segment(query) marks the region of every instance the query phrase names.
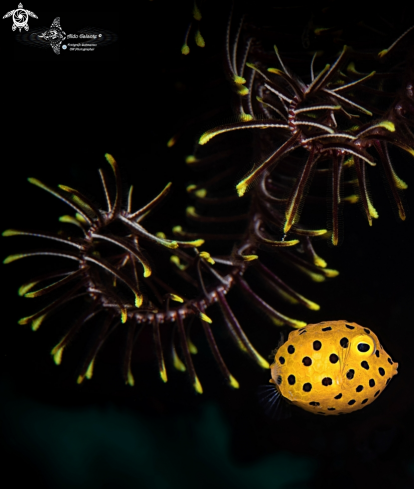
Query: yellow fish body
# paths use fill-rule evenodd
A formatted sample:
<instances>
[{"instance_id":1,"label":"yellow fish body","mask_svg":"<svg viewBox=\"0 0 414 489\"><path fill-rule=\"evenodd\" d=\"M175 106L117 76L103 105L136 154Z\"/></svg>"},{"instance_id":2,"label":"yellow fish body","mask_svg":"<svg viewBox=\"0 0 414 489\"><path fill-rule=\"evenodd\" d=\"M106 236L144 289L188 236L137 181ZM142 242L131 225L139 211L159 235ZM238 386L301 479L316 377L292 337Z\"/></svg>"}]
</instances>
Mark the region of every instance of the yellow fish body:
<instances>
[{"instance_id":1,"label":"yellow fish body","mask_svg":"<svg viewBox=\"0 0 414 489\"><path fill-rule=\"evenodd\" d=\"M385 388L393 376L397 374L398 363L393 362L381 345L376 335L370 330L352 322L339 320L322 322L317 324L310 324L303 328L291 332L286 342L277 349L271 369L272 378L270 382L274 384L278 393L293 404L305 410L322 415L337 415L359 410L373 402Z\"/></svg>"}]
</instances>

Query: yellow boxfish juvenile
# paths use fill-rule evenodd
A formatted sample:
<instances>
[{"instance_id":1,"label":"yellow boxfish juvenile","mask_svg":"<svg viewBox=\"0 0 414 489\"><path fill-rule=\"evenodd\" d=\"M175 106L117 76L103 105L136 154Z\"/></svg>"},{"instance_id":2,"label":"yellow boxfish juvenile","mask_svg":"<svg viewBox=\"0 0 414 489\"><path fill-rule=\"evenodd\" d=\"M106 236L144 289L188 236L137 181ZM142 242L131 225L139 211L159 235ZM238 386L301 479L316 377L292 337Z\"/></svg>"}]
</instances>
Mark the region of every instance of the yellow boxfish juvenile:
<instances>
[{"instance_id":1,"label":"yellow boxfish juvenile","mask_svg":"<svg viewBox=\"0 0 414 489\"><path fill-rule=\"evenodd\" d=\"M374 401L397 373L398 366L384 350L375 334L370 330L352 322L337 320L308 325L304 328L290 332L287 341L278 348L275 354L274 362L271 366L271 381L276 390L269 397L268 403L275 405L281 396L291 403L305 410L322 415L337 415L351 412L361 409Z\"/></svg>"}]
</instances>

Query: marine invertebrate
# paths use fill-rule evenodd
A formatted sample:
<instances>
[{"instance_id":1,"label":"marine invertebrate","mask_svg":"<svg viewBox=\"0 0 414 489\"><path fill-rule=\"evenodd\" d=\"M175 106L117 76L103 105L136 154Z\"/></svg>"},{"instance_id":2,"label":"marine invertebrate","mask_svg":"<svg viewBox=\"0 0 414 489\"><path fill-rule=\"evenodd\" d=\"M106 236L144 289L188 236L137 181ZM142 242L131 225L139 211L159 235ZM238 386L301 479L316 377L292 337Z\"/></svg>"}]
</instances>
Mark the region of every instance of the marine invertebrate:
<instances>
[{"instance_id":1,"label":"marine invertebrate","mask_svg":"<svg viewBox=\"0 0 414 489\"><path fill-rule=\"evenodd\" d=\"M215 138L233 131L263 129L270 133L256 138L262 148L258 157L259 161L236 186L237 194L242 197L255 182L284 204L284 220L282 229L285 236L298 220L314 172L329 173L331 182L331 216L332 243L336 246L340 242L339 207L342 201L341 190L345 169L352 167L356 175L355 184L369 224L379 216L370 198L367 167L376 165L372 150L381 162L401 219L405 220L406 214L400 192L408 186L397 176L389 155L389 145L397 146L414 156L412 122L406 118L398 117L398 103L384 111L382 107L395 94L384 89L384 84L389 78L394 79L401 73L401 66L388 62L388 71L363 73L357 71L355 63L363 55L345 46L334 62L317 69L319 51L314 52L310 64L309 74L301 78L292 71L283 60L275 44L273 57L248 31L243 38L241 24L231 43L231 16L227 27L226 66L237 96L237 111L240 116L240 121L215 127L205 132L199 139L200 145L205 145ZM382 69L380 62L410 32L410 28L386 50L369 57ZM278 182L277 191L270 189L267 183L269 176ZM354 196L348 196L347 200L353 202L358 199ZM269 66L272 57L277 67ZM408 96L412 98L412 90L407 89ZM346 73L341 71L346 61Z\"/></svg>"},{"instance_id":2,"label":"marine invertebrate","mask_svg":"<svg viewBox=\"0 0 414 489\"><path fill-rule=\"evenodd\" d=\"M63 184L56 190L33 178L29 178L29 182L47 191L67 204L76 212L75 217L67 215L60 217L61 222L74 225L81 230L81 237L70 234L58 234L10 229L3 232L3 236L33 236L54 241L66 246L67 250L54 250L44 249L11 255L5 259L4 264L23 258L44 255L66 259L76 263L76 267L51 272L31 280L20 287L19 294L28 298L35 298L57 291L70 285L69 290L35 314L21 319L18 324L30 324L34 331L38 329L44 320L61 307L82 296L88 296L91 302L88 308L52 350L55 363L60 365L63 352L78 331L96 315L105 312L105 318L81 370L78 381L92 377L96 355L111 333L121 324L129 322L125 352L123 375L126 383L133 385L134 381L130 366L132 349L138 334L136 326L149 321L153 327L153 335L161 377L166 382L167 377L160 337L160 323L167 321L177 321L178 333L193 378L194 383L198 382L188 352L189 350L182 315L170 307L170 301L185 302L181 297L173 293L168 285L156 279L152 281L151 260L147 251L153 247L179 252L178 248L194 248L196 255L194 261L201 261L205 255L196 252L197 248L205 242L200 239L186 242L167 239L161 235L150 234L141 224L154 207L168 194L171 184L167 185L163 191L149 203L135 212L131 211L133 186L130 187L126 207L122 204L123 195L118 167L113 157L107 153L106 157L113 171L115 179L115 196L111 199L104 171L100 170L108 210L98 209L93 202L80 192ZM200 310L195 302L189 305L192 311L208 322L209 318ZM176 355L175 362L185 367ZM40 283L44 286L33 291ZM118 227L114 233L115 226L122 226L122 230Z\"/></svg>"},{"instance_id":3,"label":"marine invertebrate","mask_svg":"<svg viewBox=\"0 0 414 489\"><path fill-rule=\"evenodd\" d=\"M19 294L28 298L34 298L57 292L62 294L34 315L20 319L19 324L30 324L34 331L59 308L80 297L89 299L89 306L52 350L55 363L60 365L64 351L73 338L88 321L99 315L104 317L78 376L78 384L92 377L96 356L113 331L125 323L127 330L122 376L127 384L134 385L134 377L131 370L131 357L134 344L142 327L151 327L161 380L167 382L167 375L161 338L161 329L172 326L171 352L173 364L178 370L187 371L196 392L201 393L202 389L190 355L198 352L189 335L192 320L198 317L215 360L226 380L233 387L237 388L239 384L229 371L219 351L211 326L211 319L203 312L216 301L220 306L228 332L238 346L264 368L268 368L269 364L250 343L225 297L234 284L248 294L253 303L266 312L276 324L300 327L306 324L283 315L260 298L249 286L243 276L250 262L258 257L252 253L255 246L249 235L236 246L233 255L212 257L208 252L197 250L206 240L200 237L186 241L166 239L164 233L152 234L143 227L142 222L170 190L171 183L149 203L136 211L132 211L132 185L129 190L127 204L123 206L123 196L118 166L113 157L107 153L106 158L112 168L115 179L115 195L111 199L104 171L100 170L107 206L106 210L101 209L79 191L64 185L56 189L30 177L29 182L47 191L67 204L76 211L75 217L67 215L61 217L59 221L76 226L81 231L80 236L66 233L59 234L11 229L3 232L3 236L33 236L50 240L65 246L63 250L43 249L10 255L3 263L10 263L18 259L43 255L65 259L76 263L75 269L56 270L31 280L20 287ZM262 264L257 264L259 273L287 299L313 309L319 309L317 305L296 293ZM267 245L285 247L295 245L298 240L275 243L262 236ZM196 290L192 297L181 292L179 287L189 283ZM213 236L206 235L207 239L225 239L227 235ZM177 235L187 235L180 227L173 229ZM152 261L156 262L158 270L156 274L152 274ZM314 273L317 267L302 260ZM177 351L177 341L180 345L184 363ZM321 268L321 277L330 273ZM253 229L258 233L260 227L257 222ZM174 279L169 274L170 266L174 271Z\"/></svg>"},{"instance_id":4,"label":"marine invertebrate","mask_svg":"<svg viewBox=\"0 0 414 489\"><path fill-rule=\"evenodd\" d=\"M338 415L361 409L374 401L397 373L398 366L384 350L377 337L370 329L362 327L356 323L342 320L338 321L328 321L316 324L309 324L304 328L291 332L285 343L277 348L271 369L272 377L270 381L273 385L270 391L268 402L274 407L281 401L280 396L302 409L318 414L327 415Z\"/></svg>"}]
</instances>

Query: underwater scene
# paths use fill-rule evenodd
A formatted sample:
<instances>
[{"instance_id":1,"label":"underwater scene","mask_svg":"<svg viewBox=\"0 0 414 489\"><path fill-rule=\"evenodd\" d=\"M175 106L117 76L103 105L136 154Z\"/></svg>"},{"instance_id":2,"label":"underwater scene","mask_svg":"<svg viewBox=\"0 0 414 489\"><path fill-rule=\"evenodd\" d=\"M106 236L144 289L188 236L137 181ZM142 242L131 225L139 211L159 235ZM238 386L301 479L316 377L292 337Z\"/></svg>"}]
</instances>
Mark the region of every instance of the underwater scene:
<instances>
[{"instance_id":1,"label":"underwater scene","mask_svg":"<svg viewBox=\"0 0 414 489\"><path fill-rule=\"evenodd\" d=\"M3 487L82 488L249 488L300 489L414 487L413 301L414 115L414 19L407 4L397 2L382 9L335 1L319 2L154 0L101 12L93 4L63 4L48 12L27 4L5 14L2 35L5 57L2 202L2 305L0 397Z\"/></svg>"}]
</instances>

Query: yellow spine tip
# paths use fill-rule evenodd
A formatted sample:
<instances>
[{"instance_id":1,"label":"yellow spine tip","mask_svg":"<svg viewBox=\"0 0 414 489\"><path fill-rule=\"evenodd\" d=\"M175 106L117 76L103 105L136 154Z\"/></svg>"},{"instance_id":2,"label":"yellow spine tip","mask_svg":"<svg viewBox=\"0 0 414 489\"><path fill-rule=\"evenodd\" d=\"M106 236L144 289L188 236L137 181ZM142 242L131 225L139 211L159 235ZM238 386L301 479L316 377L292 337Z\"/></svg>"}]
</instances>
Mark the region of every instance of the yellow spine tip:
<instances>
[{"instance_id":1,"label":"yellow spine tip","mask_svg":"<svg viewBox=\"0 0 414 489\"><path fill-rule=\"evenodd\" d=\"M182 233L182 226L177 225L179 226L175 226L172 228L172 232L175 234L179 234Z\"/></svg>"},{"instance_id":2,"label":"yellow spine tip","mask_svg":"<svg viewBox=\"0 0 414 489\"><path fill-rule=\"evenodd\" d=\"M322 268L326 268L327 266L327 262L325 260L318 256L315 256L314 259L314 264Z\"/></svg>"},{"instance_id":3,"label":"yellow spine tip","mask_svg":"<svg viewBox=\"0 0 414 489\"><path fill-rule=\"evenodd\" d=\"M385 49L383 50L378 53L378 57L381 58L385 56L388 52L388 49Z\"/></svg>"},{"instance_id":4,"label":"yellow spine tip","mask_svg":"<svg viewBox=\"0 0 414 489\"><path fill-rule=\"evenodd\" d=\"M193 193L199 198L205 198L207 194L207 190L205 189L200 189L198 190L197 190Z\"/></svg>"},{"instance_id":5,"label":"yellow spine tip","mask_svg":"<svg viewBox=\"0 0 414 489\"><path fill-rule=\"evenodd\" d=\"M203 389L199 380L196 376L193 385L195 389L198 394L202 394L203 393Z\"/></svg>"},{"instance_id":6,"label":"yellow spine tip","mask_svg":"<svg viewBox=\"0 0 414 489\"><path fill-rule=\"evenodd\" d=\"M160 375L161 379L165 384L168 380L168 379L165 367L163 366L161 370L160 371Z\"/></svg>"},{"instance_id":7,"label":"yellow spine tip","mask_svg":"<svg viewBox=\"0 0 414 489\"><path fill-rule=\"evenodd\" d=\"M34 283L30 283L22 285L18 290L18 294L19 296L23 296L38 282L32 282Z\"/></svg>"},{"instance_id":8,"label":"yellow spine tip","mask_svg":"<svg viewBox=\"0 0 414 489\"><path fill-rule=\"evenodd\" d=\"M327 277L332 278L333 278L339 275L339 271L338 270L330 269L325 269L324 271Z\"/></svg>"},{"instance_id":9,"label":"yellow spine tip","mask_svg":"<svg viewBox=\"0 0 414 489\"><path fill-rule=\"evenodd\" d=\"M186 368L184 364L180 359L174 350L173 355L173 364L175 369L180 371L182 372L186 371Z\"/></svg>"},{"instance_id":10,"label":"yellow spine tip","mask_svg":"<svg viewBox=\"0 0 414 489\"><path fill-rule=\"evenodd\" d=\"M382 127L386 128L387 130L391 132L395 132L395 126L393 122L389 121L382 121L379 125Z\"/></svg>"},{"instance_id":11,"label":"yellow spine tip","mask_svg":"<svg viewBox=\"0 0 414 489\"><path fill-rule=\"evenodd\" d=\"M10 229L3 231L2 236L4 237L15 236L21 234L21 232L13 229Z\"/></svg>"},{"instance_id":12,"label":"yellow spine tip","mask_svg":"<svg viewBox=\"0 0 414 489\"><path fill-rule=\"evenodd\" d=\"M242 85L237 85L237 93L241 96L245 96L249 93L249 89L246 86Z\"/></svg>"},{"instance_id":13,"label":"yellow spine tip","mask_svg":"<svg viewBox=\"0 0 414 489\"><path fill-rule=\"evenodd\" d=\"M85 224L86 222L85 218L80 214L78 213L76 213L75 216L78 221Z\"/></svg>"},{"instance_id":14,"label":"yellow spine tip","mask_svg":"<svg viewBox=\"0 0 414 489\"><path fill-rule=\"evenodd\" d=\"M199 144L202 145L206 144L211 138L212 140L213 135L208 133L210 132L208 131L201 135L201 136L199 140Z\"/></svg>"},{"instance_id":15,"label":"yellow spine tip","mask_svg":"<svg viewBox=\"0 0 414 489\"><path fill-rule=\"evenodd\" d=\"M124 325L125 324L128 318L127 313L125 309L121 310L121 321Z\"/></svg>"},{"instance_id":16,"label":"yellow spine tip","mask_svg":"<svg viewBox=\"0 0 414 489\"><path fill-rule=\"evenodd\" d=\"M3 260L3 264L7 264L17 260L24 257L25 256L21 254L17 254L15 255L10 255Z\"/></svg>"},{"instance_id":17,"label":"yellow spine tip","mask_svg":"<svg viewBox=\"0 0 414 489\"><path fill-rule=\"evenodd\" d=\"M157 232L156 235L156 237L163 239L166 239L166 237L165 233L161 232Z\"/></svg>"},{"instance_id":18,"label":"yellow spine tip","mask_svg":"<svg viewBox=\"0 0 414 489\"><path fill-rule=\"evenodd\" d=\"M140 308L143 302L143 296L141 295L136 294L135 297L135 306L138 308ZM126 311L125 312L126 314Z\"/></svg>"},{"instance_id":19,"label":"yellow spine tip","mask_svg":"<svg viewBox=\"0 0 414 489\"><path fill-rule=\"evenodd\" d=\"M79 375L77 379L77 384L81 384L83 382L84 378L84 377L83 375Z\"/></svg>"},{"instance_id":20,"label":"yellow spine tip","mask_svg":"<svg viewBox=\"0 0 414 489\"><path fill-rule=\"evenodd\" d=\"M147 266L144 267L144 272L143 276L146 278L150 276L151 276L152 272L152 270Z\"/></svg>"},{"instance_id":21,"label":"yellow spine tip","mask_svg":"<svg viewBox=\"0 0 414 489\"><path fill-rule=\"evenodd\" d=\"M173 137L169 139L167 143L167 147L171 147L175 145L176 141L176 137L174 135ZM189 54L187 53L182 53L185 54Z\"/></svg>"},{"instance_id":22,"label":"yellow spine tip","mask_svg":"<svg viewBox=\"0 0 414 489\"><path fill-rule=\"evenodd\" d=\"M247 189L248 186L243 182L240 182L240 183L236 185L236 190L239 197L241 197L246 193Z\"/></svg>"},{"instance_id":23,"label":"yellow spine tip","mask_svg":"<svg viewBox=\"0 0 414 489\"><path fill-rule=\"evenodd\" d=\"M195 2L194 1L193 15L194 19L198 21L199 21L203 18L202 17L200 10Z\"/></svg>"},{"instance_id":24,"label":"yellow spine tip","mask_svg":"<svg viewBox=\"0 0 414 489\"><path fill-rule=\"evenodd\" d=\"M233 81L238 85L242 85L246 83L246 79L240 76L236 75L233 77Z\"/></svg>"},{"instance_id":25,"label":"yellow spine tip","mask_svg":"<svg viewBox=\"0 0 414 489\"><path fill-rule=\"evenodd\" d=\"M190 155L185 158L185 162L188 164L190 164L194 163L198 161L196 157L194 155Z\"/></svg>"},{"instance_id":26,"label":"yellow spine tip","mask_svg":"<svg viewBox=\"0 0 414 489\"><path fill-rule=\"evenodd\" d=\"M200 318L204 321L210 324L212 324L213 321L205 314L202 311L200 314Z\"/></svg>"},{"instance_id":27,"label":"yellow spine tip","mask_svg":"<svg viewBox=\"0 0 414 489\"><path fill-rule=\"evenodd\" d=\"M248 262L251 261L255 260L259 258L258 255L253 254L251 255L242 255L243 260Z\"/></svg>"},{"instance_id":28,"label":"yellow spine tip","mask_svg":"<svg viewBox=\"0 0 414 489\"><path fill-rule=\"evenodd\" d=\"M33 331L37 331L42 323L46 316L46 314L45 314L33 320L32 323L31 328Z\"/></svg>"},{"instance_id":29,"label":"yellow spine tip","mask_svg":"<svg viewBox=\"0 0 414 489\"><path fill-rule=\"evenodd\" d=\"M115 160L111 154L107 153L106 152L105 157L106 159L111 166L113 166L115 164Z\"/></svg>"},{"instance_id":30,"label":"yellow spine tip","mask_svg":"<svg viewBox=\"0 0 414 489\"><path fill-rule=\"evenodd\" d=\"M134 386L135 382L134 378L131 372L132 371L128 371L128 378L126 384L130 385L132 387Z\"/></svg>"},{"instance_id":31,"label":"yellow spine tip","mask_svg":"<svg viewBox=\"0 0 414 489\"><path fill-rule=\"evenodd\" d=\"M209 253L204 251L205 252L200 252L200 257L204 259L209 263L212 265L216 264L215 263L215 262L211 257Z\"/></svg>"},{"instance_id":32,"label":"yellow spine tip","mask_svg":"<svg viewBox=\"0 0 414 489\"><path fill-rule=\"evenodd\" d=\"M189 340L187 342L189 350L191 354L196 355L198 352L198 350L196 346Z\"/></svg>"},{"instance_id":33,"label":"yellow spine tip","mask_svg":"<svg viewBox=\"0 0 414 489\"><path fill-rule=\"evenodd\" d=\"M308 301L307 303L307 307L311 310L316 310L314 311L320 310L320 306L317 304L311 301Z\"/></svg>"},{"instance_id":34,"label":"yellow spine tip","mask_svg":"<svg viewBox=\"0 0 414 489\"><path fill-rule=\"evenodd\" d=\"M190 244L195 247L198 247L203 245L205 241L206 240L200 239L196 239L198 240L190 241L187 243Z\"/></svg>"},{"instance_id":35,"label":"yellow spine tip","mask_svg":"<svg viewBox=\"0 0 414 489\"><path fill-rule=\"evenodd\" d=\"M181 297L175 294L172 294L171 292L170 296L172 300L182 303L184 302L184 299Z\"/></svg>"},{"instance_id":36,"label":"yellow spine tip","mask_svg":"<svg viewBox=\"0 0 414 489\"><path fill-rule=\"evenodd\" d=\"M54 347L56 348L52 349L51 353L53 357L54 362L56 365L60 365L62 360L63 349L65 348L61 347Z\"/></svg>"},{"instance_id":37,"label":"yellow spine tip","mask_svg":"<svg viewBox=\"0 0 414 489\"><path fill-rule=\"evenodd\" d=\"M233 388L238 389L240 386L239 382L231 375L230 376L229 381L229 385Z\"/></svg>"},{"instance_id":38,"label":"yellow spine tip","mask_svg":"<svg viewBox=\"0 0 414 489\"><path fill-rule=\"evenodd\" d=\"M303 327L307 326L307 323L302 321L296 320L291 320L295 323L291 326L298 329Z\"/></svg>"},{"instance_id":39,"label":"yellow spine tip","mask_svg":"<svg viewBox=\"0 0 414 489\"><path fill-rule=\"evenodd\" d=\"M85 375L88 380L90 380L91 379L93 375L94 363L95 359L93 359L90 363L87 370Z\"/></svg>"},{"instance_id":40,"label":"yellow spine tip","mask_svg":"<svg viewBox=\"0 0 414 489\"><path fill-rule=\"evenodd\" d=\"M270 366L269 362L259 355L258 355L257 359L260 366L265 369L269 369L270 367Z\"/></svg>"},{"instance_id":41,"label":"yellow spine tip","mask_svg":"<svg viewBox=\"0 0 414 489\"><path fill-rule=\"evenodd\" d=\"M198 29L195 35L195 41L197 45L198 46L204 48L205 46L205 41L199 30Z\"/></svg>"}]
</instances>

